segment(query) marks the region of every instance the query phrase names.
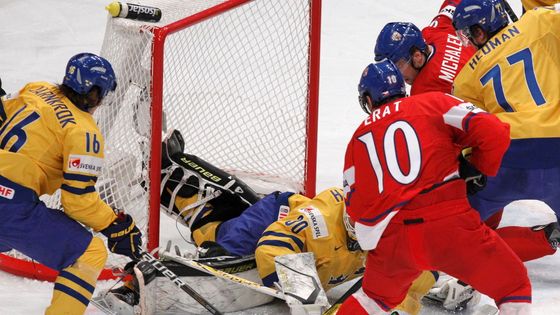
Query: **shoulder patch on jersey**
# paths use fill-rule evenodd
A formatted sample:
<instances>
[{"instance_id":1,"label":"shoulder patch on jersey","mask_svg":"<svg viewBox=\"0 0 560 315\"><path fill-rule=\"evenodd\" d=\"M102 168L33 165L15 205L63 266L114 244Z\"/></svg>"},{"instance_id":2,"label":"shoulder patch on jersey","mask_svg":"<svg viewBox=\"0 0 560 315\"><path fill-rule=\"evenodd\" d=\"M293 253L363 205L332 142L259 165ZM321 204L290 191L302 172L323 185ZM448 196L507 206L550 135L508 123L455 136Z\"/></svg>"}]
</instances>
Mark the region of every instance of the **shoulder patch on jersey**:
<instances>
[{"instance_id":1,"label":"shoulder patch on jersey","mask_svg":"<svg viewBox=\"0 0 560 315\"><path fill-rule=\"evenodd\" d=\"M299 209L298 211L306 216L311 224L312 234L314 239L326 237L330 234L329 233L326 222L324 217L318 209L310 206L308 207Z\"/></svg>"},{"instance_id":2,"label":"shoulder patch on jersey","mask_svg":"<svg viewBox=\"0 0 560 315\"><path fill-rule=\"evenodd\" d=\"M96 176L99 176L101 172L103 163L103 159L102 158L86 155L70 155L68 161L68 166L67 170L75 172L80 172L85 173Z\"/></svg>"},{"instance_id":3,"label":"shoulder patch on jersey","mask_svg":"<svg viewBox=\"0 0 560 315\"><path fill-rule=\"evenodd\" d=\"M0 197L7 199L13 199L14 195L15 195L15 191L11 188L1 185L0 186Z\"/></svg>"},{"instance_id":4,"label":"shoulder patch on jersey","mask_svg":"<svg viewBox=\"0 0 560 315\"><path fill-rule=\"evenodd\" d=\"M283 219L288 216L290 209L289 207L285 205L281 205L279 208L279 211L277 220L279 220Z\"/></svg>"}]
</instances>

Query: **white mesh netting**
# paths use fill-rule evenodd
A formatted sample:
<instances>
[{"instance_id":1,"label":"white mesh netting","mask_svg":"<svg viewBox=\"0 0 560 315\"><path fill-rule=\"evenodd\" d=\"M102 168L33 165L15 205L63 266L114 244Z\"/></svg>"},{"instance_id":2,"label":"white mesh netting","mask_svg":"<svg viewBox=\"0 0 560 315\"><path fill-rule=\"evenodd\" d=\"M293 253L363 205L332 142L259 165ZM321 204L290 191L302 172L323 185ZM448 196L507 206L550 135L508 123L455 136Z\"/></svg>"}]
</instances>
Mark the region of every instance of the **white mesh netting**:
<instances>
[{"instance_id":1,"label":"white mesh netting","mask_svg":"<svg viewBox=\"0 0 560 315\"><path fill-rule=\"evenodd\" d=\"M168 35L164 47L163 80L163 129L175 128L181 131L185 139L187 152L198 156L221 168L234 173L252 185L254 180L270 182L284 190L302 191L305 180L307 133L311 0L254 0ZM101 55L111 62L117 75L118 85L112 100L97 110L95 117L105 138L105 168L96 185L101 196L112 206L132 214L140 228L145 232L148 221L149 185L150 179L147 167L150 156L151 137L152 49L155 28L161 28L209 8L231 1L204 0L150 0L139 3L162 9L162 20L157 23L149 23L120 18L108 18ZM111 254L110 265L121 264L124 260ZM57 196L45 199L52 206L58 206Z\"/></svg>"}]
</instances>

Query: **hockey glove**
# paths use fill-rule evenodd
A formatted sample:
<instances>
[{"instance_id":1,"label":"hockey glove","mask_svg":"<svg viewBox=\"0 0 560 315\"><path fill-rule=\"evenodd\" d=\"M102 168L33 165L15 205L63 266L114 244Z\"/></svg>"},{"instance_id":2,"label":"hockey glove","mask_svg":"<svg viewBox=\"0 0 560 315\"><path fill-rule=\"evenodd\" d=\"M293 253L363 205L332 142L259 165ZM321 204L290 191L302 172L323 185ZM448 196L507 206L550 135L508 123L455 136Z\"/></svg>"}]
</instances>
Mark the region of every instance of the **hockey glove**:
<instances>
[{"instance_id":1,"label":"hockey glove","mask_svg":"<svg viewBox=\"0 0 560 315\"><path fill-rule=\"evenodd\" d=\"M473 195L485 188L487 181L487 177L474 167L461 153L458 158L460 163L459 169L459 173L460 177L464 179L466 183L468 195Z\"/></svg>"},{"instance_id":2,"label":"hockey glove","mask_svg":"<svg viewBox=\"0 0 560 315\"><path fill-rule=\"evenodd\" d=\"M133 218L129 215L121 212L118 215L117 219L108 227L101 231L102 234L107 237L109 250L114 253L127 256L133 259L139 259L141 255L141 248L142 242L141 238L142 234L135 224Z\"/></svg>"}]
</instances>

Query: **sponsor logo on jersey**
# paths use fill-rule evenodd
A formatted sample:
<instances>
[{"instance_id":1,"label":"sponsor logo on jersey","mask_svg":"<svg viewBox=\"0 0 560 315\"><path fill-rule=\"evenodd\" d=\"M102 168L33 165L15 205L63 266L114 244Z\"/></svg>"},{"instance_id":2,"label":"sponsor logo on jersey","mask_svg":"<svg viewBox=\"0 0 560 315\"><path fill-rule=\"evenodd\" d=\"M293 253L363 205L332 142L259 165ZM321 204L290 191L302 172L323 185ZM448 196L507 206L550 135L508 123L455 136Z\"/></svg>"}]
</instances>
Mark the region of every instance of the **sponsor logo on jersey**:
<instances>
[{"instance_id":1,"label":"sponsor logo on jersey","mask_svg":"<svg viewBox=\"0 0 560 315\"><path fill-rule=\"evenodd\" d=\"M103 159L96 157L84 155L70 155L68 162L68 171L79 172L85 173L96 176L99 176L101 172L103 163Z\"/></svg>"},{"instance_id":2,"label":"sponsor logo on jersey","mask_svg":"<svg viewBox=\"0 0 560 315\"><path fill-rule=\"evenodd\" d=\"M316 239L325 237L329 235L327 225L323 216L320 211L316 208L312 207L300 208L299 212L304 214L308 219L311 224L313 238Z\"/></svg>"},{"instance_id":3,"label":"sponsor logo on jersey","mask_svg":"<svg viewBox=\"0 0 560 315\"><path fill-rule=\"evenodd\" d=\"M15 191L11 188L1 185L0 186L0 197L7 199L13 199L14 195L15 195Z\"/></svg>"},{"instance_id":4,"label":"sponsor logo on jersey","mask_svg":"<svg viewBox=\"0 0 560 315\"><path fill-rule=\"evenodd\" d=\"M290 209L289 207L285 205L282 205L279 207L278 220L280 220L288 216Z\"/></svg>"}]
</instances>

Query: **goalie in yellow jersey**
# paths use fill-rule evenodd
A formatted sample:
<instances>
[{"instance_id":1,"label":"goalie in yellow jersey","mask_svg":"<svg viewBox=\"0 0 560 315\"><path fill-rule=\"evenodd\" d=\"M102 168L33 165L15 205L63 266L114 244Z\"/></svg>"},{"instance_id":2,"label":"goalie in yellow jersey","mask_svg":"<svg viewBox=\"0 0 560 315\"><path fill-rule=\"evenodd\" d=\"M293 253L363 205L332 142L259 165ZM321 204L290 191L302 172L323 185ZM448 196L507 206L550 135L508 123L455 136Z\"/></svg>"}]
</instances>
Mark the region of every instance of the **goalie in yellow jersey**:
<instances>
[{"instance_id":1,"label":"goalie in yellow jersey","mask_svg":"<svg viewBox=\"0 0 560 315\"><path fill-rule=\"evenodd\" d=\"M293 192L274 192L261 198L242 181L194 155L183 153L184 143L179 131L172 131L164 140L162 156L162 192L161 205L165 212L190 228L194 243L198 246L199 258L208 259L215 257L224 259L228 256L255 256L257 271L264 285L273 287L278 280L275 265L275 256L311 252L315 255L315 264L322 287L327 290L363 275L366 253L359 248L351 223L345 213L342 189L334 187L325 190L311 198ZM406 299L398 308L409 314L418 314L421 308L420 300L436 281L437 274L427 271L419 277L411 288ZM140 299L130 283L126 286L112 291L121 300L134 303ZM457 303L470 299L473 293L472 289ZM233 293L223 294L225 298Z\"/></svg>"},{"instance_id":2,"label":"goalie in yellow jersey","mask_svg":"<svg viewBox=\"0 0 560 315\"><path fill-rule=\"evenodd\" d=\"M557 160L560 146L560 91L558 84L560 45L560 14L551 7L536 8L525 13L517 22L509 24L502 0L463 0L456 10L453 19L454 26L462 38L467 39L479 49L462 69L454 83L454 94L496 116L510 125L511 144L502 161L501 167L496 177L489 177L486 188L478 194L469 196L470 204L479 211L483 220L500 217L502 209L510 202L521 199L536 199L546 202L555 212L558 218L560 207L560 195L557 188L560 183L560 167ZM507 242L517 253L525 252L521 258L525 261L554 253L558 243L558 223L552 223L546 226L534 227L534 231L544 230L546 237L540 242L526 242L533 236L520 237L517 242Z\"/></svg>"},{"instance_id":3,"label":"goalie in yellow jersey","mask_svg":"<svg viewBox=\"0 0 560 315\"><path fill-rule=\"evenodd\" d=\"M141 234L131 217L122 213L117 214L101 199L94 186L101 169L103 158L103 138L92 116L102 101L116 86L116 78L110 63L105 59L91 53L82 53L71 58L68 63L63 83L59 85L42 82L29 83L13 98L0 102L0 187L0 247L2 251L15 249L59 272L55 284L51 303L45 314L83 314L94 291L97 278L107 259L107 250L102 240L93 236L83 225L107 236L110 250L136 259L141 243ZM54 193L61 189L61 205L64 211L48 208L38 197L42 195Z\"/></svg>"}]
</instances>

